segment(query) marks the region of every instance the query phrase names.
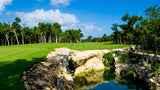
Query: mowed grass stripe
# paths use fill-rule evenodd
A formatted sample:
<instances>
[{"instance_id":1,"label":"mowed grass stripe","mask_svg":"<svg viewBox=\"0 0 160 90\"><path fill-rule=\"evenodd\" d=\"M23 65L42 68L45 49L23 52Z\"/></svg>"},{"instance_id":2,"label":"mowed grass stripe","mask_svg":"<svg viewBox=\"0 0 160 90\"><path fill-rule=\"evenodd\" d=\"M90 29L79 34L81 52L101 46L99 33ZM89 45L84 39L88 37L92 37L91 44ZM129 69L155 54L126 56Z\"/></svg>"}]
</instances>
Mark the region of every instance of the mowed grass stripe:
<instances>
[{"instance_id":1,"label":"mowed grass stripe","mask_svg":"<svg viewBox=\"0 0 160 90\"><path fill-rule=\"evenodd\" d=\"M1 59L0 61L0 63L1 61L5 60L5 61L11 61L15 59L21 58L21 59L24 58L24 56L28 56L27 54L30 54L35 52L38 53L39 51L42 51L37 49L20 49L20 50L9 51L11 52L0 56ZM30 55L29 56L30 56Z\"/></svg>"},{"instance_id":2,"label":"mowed grass stripe","mask_svg":"<svg viewBox=\"0 0 160 90\"><path fill-rule=\"evenodd\" d=\"M19 50L15 49L11 49L13 50L9 50L5 51L6 50L1 50L0 52L1 52L4 54L1 54L0 58L4 58L18 54L27 50L23 49ZM7 53L3 53L4 52L8 52ZM0 61L1 61L1 60L0 59Z\"/></svg>"}]
</instances>

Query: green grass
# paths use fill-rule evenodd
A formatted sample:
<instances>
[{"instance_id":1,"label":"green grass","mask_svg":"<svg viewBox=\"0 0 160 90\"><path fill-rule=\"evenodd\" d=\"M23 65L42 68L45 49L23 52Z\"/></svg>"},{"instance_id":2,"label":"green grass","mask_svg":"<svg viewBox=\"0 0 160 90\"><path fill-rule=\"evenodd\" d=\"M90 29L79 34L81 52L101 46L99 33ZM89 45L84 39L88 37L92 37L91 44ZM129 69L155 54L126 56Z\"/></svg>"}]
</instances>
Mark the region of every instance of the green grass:
<instances>
[{"instance_id":1,"label":"green grass","mask_svg":"<svg viewBox=\"0 0 160 90\"><path fill-rule=\"evenodd\" d=\"M76 50L85 50L106 49L110 49L123 48L129 46L127 45L122 45L112 44L112 42L106 42L102 43L73 43L69 44L63 43L56 43L38 44L29 44L23 45L5 46L0 46L0 90L24 90L25 88L22 82L21 81L21 75L24 70L32 65L37 62L39 62L45 60L47 55L50 51L54 51L55 48L65 47Z\"/></svg>"}]
</instances>

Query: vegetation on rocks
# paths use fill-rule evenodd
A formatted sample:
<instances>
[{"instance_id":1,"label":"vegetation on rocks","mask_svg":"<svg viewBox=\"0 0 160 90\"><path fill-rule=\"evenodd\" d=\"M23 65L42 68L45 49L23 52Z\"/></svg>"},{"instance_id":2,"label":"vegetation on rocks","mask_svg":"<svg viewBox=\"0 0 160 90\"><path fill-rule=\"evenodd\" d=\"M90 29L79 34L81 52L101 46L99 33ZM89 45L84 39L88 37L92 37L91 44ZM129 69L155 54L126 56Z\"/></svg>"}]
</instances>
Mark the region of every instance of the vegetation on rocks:
<instances>
[{"instance_id":1,"label":"vegetation on rocks","mask_svg":"<svg viewBox=\"0 0 160 90\"><path fill-rule=\"evenodd\" d=\"M103 63L106 67L110 67L113 66L115 61L113 56L111 52L104 54L103 59L104 57Z\"/></svg>"},{"instance_id":2,"label":"vegetation on rocks","mask_svg":"<svg viewBox=\"0 0 160 90\"><path fill-rule=\"evenodd\" d=\"M160 70L160 61L158 60L156 61L155 61L151 63L151 68L155 71L153 73L154 75L158 75L159 78Z\"/></svg>"},{"instance_id":3,"label":"vegetation on rocks","mask_svg":"<svg viewBox=\"0 0 160 90\"><path fill-rule=\"evenodd\" d=\"M133 52L130 52L126 54L121 54L120 57L119 63L126 63L124 62L136 63L141 62L143 58L141 55L132 53Z\"/></svg>"},{"instance_id":4,"label":"vegetation on rocks","mask_svg":"<svg viewBox=\"0 0 160 90\"><path fill-rule=\"evenodd\" d=\"M123 77L127 79L133 79L134 77L134 72L135 74L134 69L130 69L128 68L124 70L123 70L120 75Z\"/></svg>"},{"instance_id":5,"label":"vegetation on rocks","mask_svg":"<svg viewBox=\"0 0 160 90\"><path fill-rule=\"evenodd\" d=\"M116 69L115 71L123 77L127 79L128 80L140 80L145 83L146 83L147 86L151 89L159 89L160 83L159 84L160 79L159 76L160 78L159 72L160 74L159 68L160 70L160 66L158 58L157 59L153 59L156 57L153 56L151 57L147 55L138 54L130 52L129 53L123 54L122 53L119 57L121 58L118 60L119 61L115 63Z\"/></svg>"},{"instance_id":6,"label":"vegetation on rocks","mask_svg":"<svg viewBox=\"0 0 160 90\"><path fill-rule=\"evenodd\" d=\"M155 71L159 69L160 69L160 63L151 63L152 69L156 70Z\"/></svg>"},{"instance_id":7,"label":"vegetation on rocks","mask_svg":"<svg viewBox=\"0 0 160 90\"><path fill-rule=\"evenodd\" d=\"M115 57L119 57L121 54L121 52L119 51L115 51Z\"/></svg>"}]
</instances>

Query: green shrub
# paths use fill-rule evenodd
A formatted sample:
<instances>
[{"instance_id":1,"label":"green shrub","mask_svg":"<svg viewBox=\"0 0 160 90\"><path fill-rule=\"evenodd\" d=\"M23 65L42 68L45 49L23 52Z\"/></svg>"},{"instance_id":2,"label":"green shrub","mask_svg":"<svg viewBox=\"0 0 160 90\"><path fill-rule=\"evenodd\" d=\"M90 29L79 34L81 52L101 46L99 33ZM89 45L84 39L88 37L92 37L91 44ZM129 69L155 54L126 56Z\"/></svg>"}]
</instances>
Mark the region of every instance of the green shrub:
<instances>
[{"instance_id":1,"label":"green shrub","mask_svg":"<svg viewBox=\"0 0 160 90\"><path fill-rule=\"evenodd\" d=\"M127 60L132 63L137 63L142 60L142 56L138 54L135 54L131 52L129 52L128 55L129 59Z\"/></svg>"},{"instance_id":2,"label":"green shrub","mask_svg":"<svg viewBox=\"0 0 160 90\"><path fill-rule=\"evenodd\" d=\"M134 70L130 69L127 69L127 74L132 75L134 74Z\"/></svg>"},{"instance_id":3,"label":"green shrub","mask_svg":"<svg viewBox=\"0 0 160 90\"><path fill-rule=\"evenodd\" d=\"M122 55L121 54L121 52L119 51L115 51L115 57Z\"/></svg>"},{"instance_id":4,"label":"green shrub","mask_svg":"<svg viewBox=\"0 0 160 90\"><path fill-rule=\"evenodd\" d=\"M127 53L129 54L121 54L120 57L119 63L123 63L127 61L131 63L137 63L141 61L142 60L142 56L137 54L135 54L131 52Z\"/></svg>"},{"instance_id":5,"label":"green shrub","mask_svg":"<svg viewBox=\"0 0 160 90\"><path fill-rule=\"evenodd\" d=\"M160 63L151 63L151 65L152 69L156 70L160 69Z\"/></svg>"},{"instance_id":6,"label":"green shrub","mask_svg":"<svg viewBox=\"0 0 160 90\"><path fill-rule=\"evenodd\" d=\"M120 57L119 63L124 63L125 61L129 59L128 54L121 54Z\"/></svg>"},{"instance_id":7,"label":"green shrub","mask_svg":"<svg viewBox=\"0 0 160 90\"><path fill-rule=\"evenodd\" d=\"M131 69L127 68L129 69L124 69L121 73L121 75L125 78L129 79L133 79L134 77L134 72L135 74L134 69Z\"/></svg>"},{"instance_id":8,"label":"green shrub","mask_svg":"<svg viewBox=\"0 0 160 90\"><path fill-rule=\"evenodd\" d=\"M104 66L109 67L113 66L115 61L113 56L111 52L104 54L103 58L104 58L103 62Z\"/></svg>"}]
</instances>

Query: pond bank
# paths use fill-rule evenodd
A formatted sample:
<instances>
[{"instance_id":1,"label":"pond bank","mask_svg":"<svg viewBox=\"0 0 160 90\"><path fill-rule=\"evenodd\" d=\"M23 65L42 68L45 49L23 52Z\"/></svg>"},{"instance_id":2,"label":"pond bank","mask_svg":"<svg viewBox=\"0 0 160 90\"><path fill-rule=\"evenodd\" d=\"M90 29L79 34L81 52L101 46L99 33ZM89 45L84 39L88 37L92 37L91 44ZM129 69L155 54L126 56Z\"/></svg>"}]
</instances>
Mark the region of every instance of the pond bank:
<instances>
[{"instance_id":1,"label":"pond bank","mask_svg":"<svg viewBox=\"0 0 160 90\"><path fill-rule=\"evenodd\" d=\"M73 89L78 90L124 90L133 89L131 90L135 89L140 90L138 89L143 90L147 90L148 88L145 84L141 84L143 83L138 81L136 82L133 80L127 80L122 77L119 75L117 75L113 72L107 69L104 70L98 71L91 71L87 73L82 73L84 74L77 75L73 78L74 80L74 84L75 88ZM137 83L138 82L140 83Z\"/></svg>"}]
</instances>

